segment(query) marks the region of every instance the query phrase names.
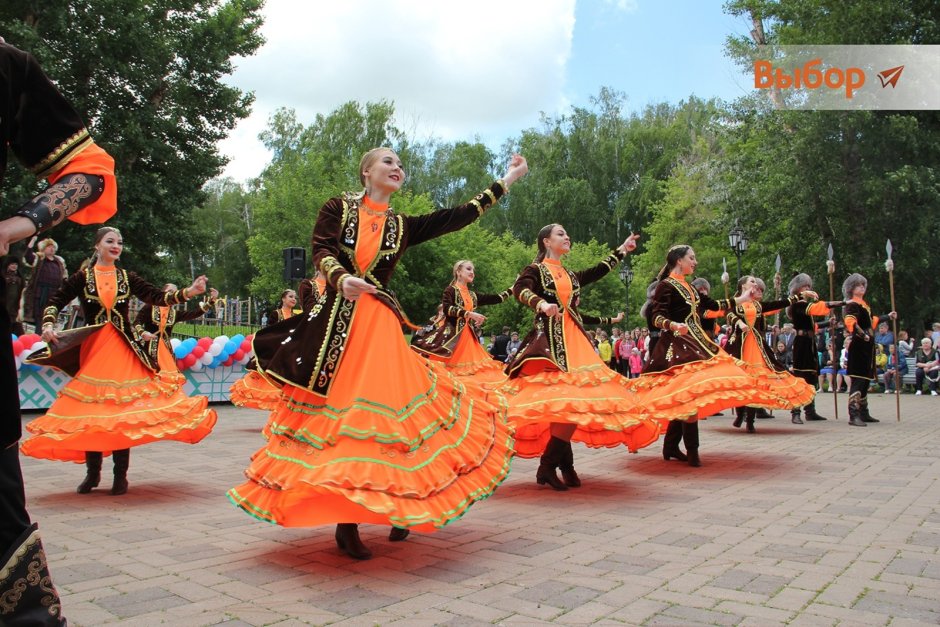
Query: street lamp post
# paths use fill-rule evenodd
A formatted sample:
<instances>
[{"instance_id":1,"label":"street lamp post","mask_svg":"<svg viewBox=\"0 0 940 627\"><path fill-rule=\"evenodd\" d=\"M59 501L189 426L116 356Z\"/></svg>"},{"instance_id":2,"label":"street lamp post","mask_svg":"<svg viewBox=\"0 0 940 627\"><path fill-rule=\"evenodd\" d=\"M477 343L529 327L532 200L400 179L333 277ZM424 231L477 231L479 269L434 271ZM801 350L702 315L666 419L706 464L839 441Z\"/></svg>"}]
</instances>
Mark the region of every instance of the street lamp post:
<instances>
[{"instance_id":1,"label":"street lamp post","mask_svg":"<svg viewBox=\"0 0 940 627\"><path fill-rule=\"evenodd\" d=\"M729 233L729 241L731 248L735 255L737 260L737 276L739 280L742 274L741 261L741 257L747 249L749 243L746 232L740 227L738 220L735 220L735 224Z\"/></svg>"},{"instance_id":2,"label":"street lamp post","mask_svg":"<svg viewBox=\"0 0 940 627\"><path fill-rule=\"evenodd\" d=\"M620 267L619 274L620 279L625 287L626 292L625 307L624 313L626 318L628 314L629 304L629 289L633 279L634 275L632 268L625 260Z\"/></svg>"}]
</instances>

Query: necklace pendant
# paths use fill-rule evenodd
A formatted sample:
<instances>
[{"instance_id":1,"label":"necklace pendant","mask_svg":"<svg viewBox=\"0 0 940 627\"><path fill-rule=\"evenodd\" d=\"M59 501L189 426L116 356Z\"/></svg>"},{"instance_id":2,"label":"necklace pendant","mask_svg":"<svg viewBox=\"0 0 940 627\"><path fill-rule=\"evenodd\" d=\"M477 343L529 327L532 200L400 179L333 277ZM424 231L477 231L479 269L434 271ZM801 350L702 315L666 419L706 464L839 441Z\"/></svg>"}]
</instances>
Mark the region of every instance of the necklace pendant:
<instances>
[{"instance_id":1,"label":"necklace pendant","mask_svg":"<svg viewBox=\"0 0 940 627\"><path fill-rule=\"evenodd\" d=\"M377 223L373 223L371 226L371 228L372 232L376 232L378 229L378 225Z\"/></svg>"}]
</instances>

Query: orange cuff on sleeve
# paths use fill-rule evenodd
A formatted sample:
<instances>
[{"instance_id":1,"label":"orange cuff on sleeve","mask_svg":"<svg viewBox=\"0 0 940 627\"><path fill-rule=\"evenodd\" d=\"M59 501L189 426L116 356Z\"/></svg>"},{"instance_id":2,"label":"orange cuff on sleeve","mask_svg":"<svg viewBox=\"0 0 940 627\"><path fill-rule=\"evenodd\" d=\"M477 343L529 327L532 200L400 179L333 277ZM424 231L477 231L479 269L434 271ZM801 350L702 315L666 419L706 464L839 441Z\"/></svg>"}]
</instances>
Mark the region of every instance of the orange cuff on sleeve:
<instances>
[{"instance_id":1,"label":"orange cuff on sleeve","mask_svg":"<svg viewBox=\"0 0 940 627\"><path fill-rule=\"evenodd\" d=\"M114 160L110 155L96 144L92 143L78 154L63 167L47 178L48 184L53 184L62 177L68 174L79 173L101 176L104 180L104 192L98 200L69 217L71 221L84 225L102 223L114 216L117 211L117 186L114 174Z\"/></svg>"}]
</instances>

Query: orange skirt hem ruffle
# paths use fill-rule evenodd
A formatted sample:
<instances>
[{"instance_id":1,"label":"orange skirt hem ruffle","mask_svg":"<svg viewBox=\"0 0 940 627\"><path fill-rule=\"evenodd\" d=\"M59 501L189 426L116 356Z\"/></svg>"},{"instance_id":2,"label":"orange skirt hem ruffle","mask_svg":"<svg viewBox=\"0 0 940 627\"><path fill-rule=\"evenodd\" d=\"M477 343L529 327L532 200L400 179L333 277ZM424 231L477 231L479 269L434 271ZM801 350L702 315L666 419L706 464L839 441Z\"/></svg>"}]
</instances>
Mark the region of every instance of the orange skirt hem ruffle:
<instances>
[{"instance_id":1,"label":"orange skirt hem ruffle","mask_svg":"<svg viewBox=\"0 0 940 627\"><path fill-rule=\"evenodd\" d=\"M725 409L745 405L772 406L780 400L774 394L756 385L756 381L741 368L738 361L723 352L708 360L691 362L674 366L663 372L647 373L631 381L650 414L665 424L672 420L693 421L706 418Z\"/></svg>"},{"instance_id":2,"label":"orange skirt hem ruffle","mask_svg":"<svg viewBox=\"0 0 940 627\"><path fill-rule=\"evenodd\" d=\"M252 370L232 384L229 391L230 401L236 406L268 411L275 409L282 393L282 389L274 384L257 372Z\"/></svg>"},{"instance_id":3,"label":"orange skirt hem ruffle","mask_svg":"<svg viewBox=\"0 0 940 627\"><path fill-rule=\"evenodd\" d=\"M571 439L593 448L626 446L632 453L658 440L660 428L657 422L647 417L629 381L601 364L592 364L566 373L559 370L547 370L510 379L498 389L509 402L508 420L515 427L516 455L528 458L540 456L550 437L550 423L572 423L577 426Z\"/></svg>"}]
</instances>

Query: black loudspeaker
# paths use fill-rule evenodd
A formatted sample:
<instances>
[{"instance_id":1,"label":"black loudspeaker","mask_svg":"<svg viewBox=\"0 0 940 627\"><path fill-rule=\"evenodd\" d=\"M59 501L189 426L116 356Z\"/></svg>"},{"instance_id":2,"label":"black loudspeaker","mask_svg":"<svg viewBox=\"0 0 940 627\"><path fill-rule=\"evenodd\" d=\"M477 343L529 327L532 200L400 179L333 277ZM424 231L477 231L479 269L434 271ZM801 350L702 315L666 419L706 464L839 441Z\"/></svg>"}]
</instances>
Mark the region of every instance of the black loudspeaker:
<instances>
[{"instance_id":1,"label":"black loudspeaker","mask_svg":"<svg viewBox=\"0 0 940 627\"><path fill-rule=\"evenodd\" d=\"M285 281L299 280L304 278L306 274L306 252L304 248L299 248L293 247L283 249L284 265L284 272L283 277Z\"/></svg>"}]
</instances>

